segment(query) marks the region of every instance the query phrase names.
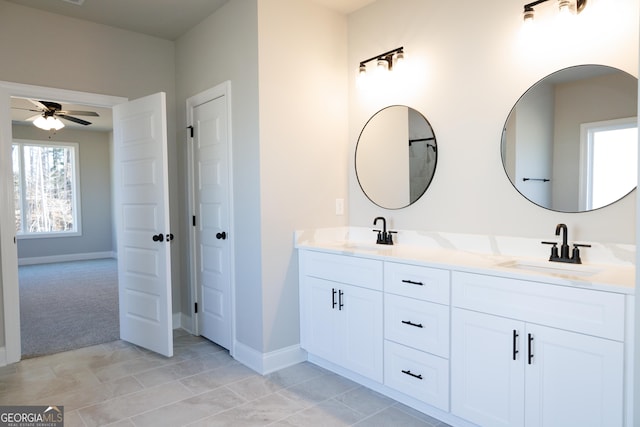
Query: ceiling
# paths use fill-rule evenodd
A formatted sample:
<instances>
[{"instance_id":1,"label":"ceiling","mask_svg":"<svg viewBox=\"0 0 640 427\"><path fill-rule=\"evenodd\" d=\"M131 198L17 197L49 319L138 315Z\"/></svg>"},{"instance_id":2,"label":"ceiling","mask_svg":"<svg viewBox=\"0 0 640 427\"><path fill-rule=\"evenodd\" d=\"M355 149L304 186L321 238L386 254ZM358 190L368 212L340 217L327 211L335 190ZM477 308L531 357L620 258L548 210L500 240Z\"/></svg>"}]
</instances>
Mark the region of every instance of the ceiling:
<instances>
[{"instance_id":1,"label":"ceiling","mask_svg":"<svg viewBox=\"0 0 640 427\"><path fill-rule=\"evenodd\" d=\"M124 29L174 41L230 0L6 0L13 3L58 14ZM371 3L376 0L310 0L344 14L348 14Z\"/></svg>"},{"instance_id":2,"label":"ceiling","mask_svg":"<svg viewBox=\"0 0 640 427\"><path fill-rule=\"evenodd\" d=\"M214 12L230 0L6 0L13 3L74 18L111 26L169 40L175 40ZM93 124L89 126L79 125L63 120L66 126L96 131L107 131L111 129L111 110L62 103L62 110L87 110L99 112L100 117L87 118ZM372 3L376 0L310 0L340 13L348 14ZM33 104L26 100L12 97L12 119L15 124L30 125L26 120L37 112L23 111L17 108L33 108Z\"/></svg>"}]
</instances>

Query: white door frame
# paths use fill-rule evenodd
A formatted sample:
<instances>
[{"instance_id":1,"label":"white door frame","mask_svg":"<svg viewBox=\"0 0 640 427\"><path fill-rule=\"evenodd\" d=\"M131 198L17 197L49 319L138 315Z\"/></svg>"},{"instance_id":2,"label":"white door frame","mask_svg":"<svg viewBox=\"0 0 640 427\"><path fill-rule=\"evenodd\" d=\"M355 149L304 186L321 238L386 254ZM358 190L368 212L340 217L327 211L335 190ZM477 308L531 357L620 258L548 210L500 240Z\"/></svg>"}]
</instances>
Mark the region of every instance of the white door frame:
<instances>
[{"instance_id":1,"label":"white door frame","mask_svg":"<svg viewBox=\"0 0 640 427\"><path fill-rule=\"evenodd\" d=\"M127 98L23 84L11 82L0 81L0 122L10 126L0 126L0 206L4 206L0 211L0 261L3 311L4 315L4 326L5 348L0 347L0 366L17 362L21 359L21 346L19 300L17 247L14 241L15 234L15 224L13 214L12 162L11 157L12 133L11 127L10 100L11 96L20 97L53 99L64 102L89 106L110 108L116 105L127 101Z\"/></svg>"},{"instance_id":2,"label":"white door frame","mask_svg":"<svg viewBox=\"0 0 640 427\"><path fill-rule=\"evenodd\" d=\"M229 229L232 237L229 241L230 291L231 341L231 347L229 351L232 356L235 354L236 340L235 289L235 254L233 234L234 224L233 208L234 204L233 195L233 152L231 96L231 81L226 81L218 85L186 99L186 121L189 126L193 125L193 111L197 106L222 96L225 96L227 119L228 155L229 209ZM199 335L198 319L193 304L198 302L198 293L196 277L196 268L195 227L189 226L189 258L191 293L192 330L195 335ZM193 171L194 152L193 145L193 139L187 132L188 150L187 156L188 170L188 213L187 218L191 219L195 212L195 201Z\"/></svg>"}]
</instances>

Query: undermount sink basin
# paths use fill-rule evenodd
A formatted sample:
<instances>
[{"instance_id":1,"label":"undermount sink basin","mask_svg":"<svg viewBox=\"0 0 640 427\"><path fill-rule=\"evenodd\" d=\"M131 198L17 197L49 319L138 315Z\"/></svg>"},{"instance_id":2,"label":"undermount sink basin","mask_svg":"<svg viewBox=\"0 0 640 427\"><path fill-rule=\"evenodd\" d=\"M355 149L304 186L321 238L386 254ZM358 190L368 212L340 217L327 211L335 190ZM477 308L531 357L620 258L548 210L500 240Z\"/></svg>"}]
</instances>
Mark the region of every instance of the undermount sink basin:
<instances>
[{"instance_id":1,"label":"undermount sink basin","mask_svg":"<svg viewBox=\"0 0 640 427\"><path fill-rule=\"evenodd\" d=\"M600 272L601 269L591 267L580 264L574 264L557 262L529 261L516 260L498 264L500 267L539 272L554 274L577 276L591 276Z\"/></svg>"}]
</instances>

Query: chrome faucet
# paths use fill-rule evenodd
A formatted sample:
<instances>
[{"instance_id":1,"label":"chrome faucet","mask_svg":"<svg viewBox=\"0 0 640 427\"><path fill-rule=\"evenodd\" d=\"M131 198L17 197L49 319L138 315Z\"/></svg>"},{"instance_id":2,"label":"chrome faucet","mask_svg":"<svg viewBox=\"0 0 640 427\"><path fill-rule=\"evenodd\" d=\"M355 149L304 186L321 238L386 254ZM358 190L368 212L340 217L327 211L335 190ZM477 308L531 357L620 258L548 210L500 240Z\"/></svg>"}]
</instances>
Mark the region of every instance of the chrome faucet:
<instances>
[{"instance_id":1,"label":"chrome faucet","mask_svg":"<svg viewBox=\"0 0 640 427\"><path fill-rule=\"evenodd\" d=\"M384 217L376 217L373 222L374 227L380 219L383 225L383 230L375 229L372 231L377 232L377 239L376 244L393 245L392 233L397 233L394 231L387 231L386 220Z\"/></svg>"},{"instance_id":2,"label":"chrome faucet","mask_svg":"<svg viewBox=\"0 0 640 427\"><path fill-rule=\"evenodd\" d=\"M582 263L580 256L580 247L592 247L588 244L580 244L574 243L571 256L569 256L568 231L566 224L561 223L556 226L555 235L559 237L562 232L562 243L560 248L560 252L558 252L557 242L552 242L544 241L540 243L552 245L549 261L556 262L562 262L580 264Z\"/></svg>"}]
</instances>

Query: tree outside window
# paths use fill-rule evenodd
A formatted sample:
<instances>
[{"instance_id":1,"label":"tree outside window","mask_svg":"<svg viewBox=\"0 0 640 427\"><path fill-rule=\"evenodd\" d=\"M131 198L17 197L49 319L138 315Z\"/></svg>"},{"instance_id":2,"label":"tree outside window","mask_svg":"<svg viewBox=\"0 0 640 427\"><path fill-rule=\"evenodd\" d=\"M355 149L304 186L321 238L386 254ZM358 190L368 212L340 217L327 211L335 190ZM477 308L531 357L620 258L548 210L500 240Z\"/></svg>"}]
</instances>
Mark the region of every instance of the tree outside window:
<instances>
[{"instance_id":1,"label":"tree outside window","mask_svg":"<svg viewBox=\"0 0 640 427\"><path fill-rule=\"evenodd\" d=\"M77 165L78 145L73 143L44 143L32 141L13 141L13 163L14 199L16 229L19 237L38 237L80 234L80 221Z\"/></svg>"}]
</instances>

